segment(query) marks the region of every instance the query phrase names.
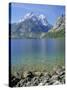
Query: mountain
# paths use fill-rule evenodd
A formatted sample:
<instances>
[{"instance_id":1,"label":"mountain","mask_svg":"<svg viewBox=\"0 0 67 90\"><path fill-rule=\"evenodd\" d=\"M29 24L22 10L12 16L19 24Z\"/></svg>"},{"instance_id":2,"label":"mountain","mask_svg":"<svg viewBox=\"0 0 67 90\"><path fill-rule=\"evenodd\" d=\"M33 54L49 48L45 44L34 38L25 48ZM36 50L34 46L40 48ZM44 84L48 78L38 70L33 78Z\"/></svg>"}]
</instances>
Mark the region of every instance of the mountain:
<instances>
[{"instance_id":1,"label":"mountain","mask_svg":"<svg viewBox=\"0 0 67 90\"><path fill-rule=\"evenodd\" d=\"M53 28L54 31L58 31L64 29L65 29L65 16L64 15L60 15L62 16L58 17L56 22Z\"/></svg>"},{"instance_id":2,"label":"mountain","mask_svg":"<svg viewBox=\"0 0 67 90\"><path fill-rule=\"evenodd\" d=\"M53 38L60 37L65 37L65 15L62 15L58 17L56 22L52 29L49 31L47 32L49 33L46 33L45 37L55 37Z\"/></svg>"},{"instance_id":3,"label":"mountain","mask_svg":"<svg viewBox=\"0 0 67 90\"><path fill-rule=\"evenodd\" d=\"M46 16L42 14L40 15L36 15L32 13L27 13L25 16L16 23L11 24L11 38L53 38L60 37L64 37L65 31L65 15L62 15L58 17L54 26L53 26L50 24L49 23L46 17L44 17Z\"/></svg>"},{"instance_id":4,"label":"mountain","mask_svg":"<svg viewBox=\"0 0 67 90\"><path fill-rule=\"evenodd\" d=\"M32 13L28 13L20 20L18 20L20 21L11 25L11 36L15 38L15 37L18 38L29 38L27 37L32 38L30 37L35 38L40 37L40 36L44 31L44 33L49 31L52 27L52 25L48 23L48 22L45 16L41 14L42 15L37 16Z\"/></svg>"}]
</instances>

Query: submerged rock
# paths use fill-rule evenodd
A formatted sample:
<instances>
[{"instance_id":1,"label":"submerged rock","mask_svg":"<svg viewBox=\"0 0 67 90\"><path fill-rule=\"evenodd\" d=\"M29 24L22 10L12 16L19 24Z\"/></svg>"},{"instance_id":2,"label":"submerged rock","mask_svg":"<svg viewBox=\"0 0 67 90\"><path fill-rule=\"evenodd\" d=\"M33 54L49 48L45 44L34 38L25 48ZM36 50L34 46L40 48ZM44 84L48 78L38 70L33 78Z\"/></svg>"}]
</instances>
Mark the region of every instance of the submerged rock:
<instances>
[{"instance_id":1,"label":"submerged rock","mask_svg":"<svg viewBox=\"0 0 67 90\"><path fill-rule=\"evenodd\" d=\"M65 68L63 67L64 68L59 67L61 68L56 69L53 74L51 74L48 72L41 72L37 71L39 72L35 71L36 72L32 71L34 72L30 71L25 71L22 73L22 77L20 79L21 74L20 76L19 73L14 73L14 75L11 75L11 86L14 87L20 87L33 86L40 86L51 85L55 85L64 84L65 82Z\"/></svg>"},{"instance_id":2,"label":"submerged rock","mask_svg":"<svg viewBox=\"0 0 67 90\"><path fill-rule=\"evenodd\" d=\"M23 77L26 78L26 77L33 78L34 76L34 74L30 71L26 71L23 73Z\"/></svg>"},{"instance_id":3,"label":"submerged rock","mask_svg":"<svg viewBox=\"0 0 67 90\"><path fill-rule=\"evenodd\" d=\"M39 76L43 73L37 71L35 72L34 73L35 76Z\"/></svg>"}]
</instances>

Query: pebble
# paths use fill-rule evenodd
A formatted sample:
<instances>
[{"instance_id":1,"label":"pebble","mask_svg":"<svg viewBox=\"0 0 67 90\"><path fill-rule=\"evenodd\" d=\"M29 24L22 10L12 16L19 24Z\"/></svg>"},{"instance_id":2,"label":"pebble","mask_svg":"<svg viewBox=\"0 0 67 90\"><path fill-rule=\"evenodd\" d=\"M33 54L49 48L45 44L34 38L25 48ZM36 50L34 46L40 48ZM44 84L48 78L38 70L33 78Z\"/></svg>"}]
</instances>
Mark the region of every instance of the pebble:
<instances>
[{"instance_id":1,"label":"pebble","mask_svg":"<svg viewBox=\"0 0 67 90\"><path fill-rule=\"evenodd\" d=\"M14 73L14 77L13 74L11 78L12 87L20 87L33 86L40 86L51 85L55 85L64 84L65 82L65 69L63 66L62 68L58 68L55 72L57 73L51 74L47 72L36 72L38 71L34 72L26 71L23 73L23 76L24 78L19 79L19 74L18 73Z\"/></svg>"}]
</instances>

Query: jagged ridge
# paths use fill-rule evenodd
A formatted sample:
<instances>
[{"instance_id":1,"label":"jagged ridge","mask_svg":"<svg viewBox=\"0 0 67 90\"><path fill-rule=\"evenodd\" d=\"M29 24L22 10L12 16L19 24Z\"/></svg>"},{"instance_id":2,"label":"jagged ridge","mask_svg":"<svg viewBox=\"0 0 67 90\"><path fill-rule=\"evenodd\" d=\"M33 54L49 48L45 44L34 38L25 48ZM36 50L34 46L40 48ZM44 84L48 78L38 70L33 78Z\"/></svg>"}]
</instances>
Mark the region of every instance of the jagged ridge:
<instances>
[{"instance_id":1,"label":"jagged ridge","mask_svg":"<svg viewBox=\"0 0 67 90\"><path fill-rule=\"evenodd\" d=\"M11 37L14 38L38 38L53 37L60 37L64 36L65 28L65 16L63 15L59 17L58 18L55 25L53 26L50 24L49 23L45 16L42 14L37 16L32 13L29 13L27 14L19 21L17 23L11 24Z\"/></svg>"}]
</instances>

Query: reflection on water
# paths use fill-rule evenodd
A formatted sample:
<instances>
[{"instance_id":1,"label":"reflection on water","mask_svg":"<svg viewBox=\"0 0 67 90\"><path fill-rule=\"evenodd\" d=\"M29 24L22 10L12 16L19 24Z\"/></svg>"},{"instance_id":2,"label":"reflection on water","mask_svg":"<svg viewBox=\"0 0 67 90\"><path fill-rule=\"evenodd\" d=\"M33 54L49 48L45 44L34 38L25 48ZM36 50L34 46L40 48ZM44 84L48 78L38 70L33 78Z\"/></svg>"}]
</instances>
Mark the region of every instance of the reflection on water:
<instances>
[{"instance_id":1,"label":"reflection on water","mask_svg":"<svg viewBox=\"0 0 67 90\"><path fill-rule=\"evenodd\" d=\"M11 43L11 61L12 65L18 65L16 64L20 65L23 64L21 65L26 64L42 64L40 63L51 65L57 63L62 63L63 65L64 61L64 51L65 53L64 49L65 51L64 47L65 49L64 45L65 47L64 43L64 39L15 39L13 40L12 38Z\"/></svg>"}]
</instances>

